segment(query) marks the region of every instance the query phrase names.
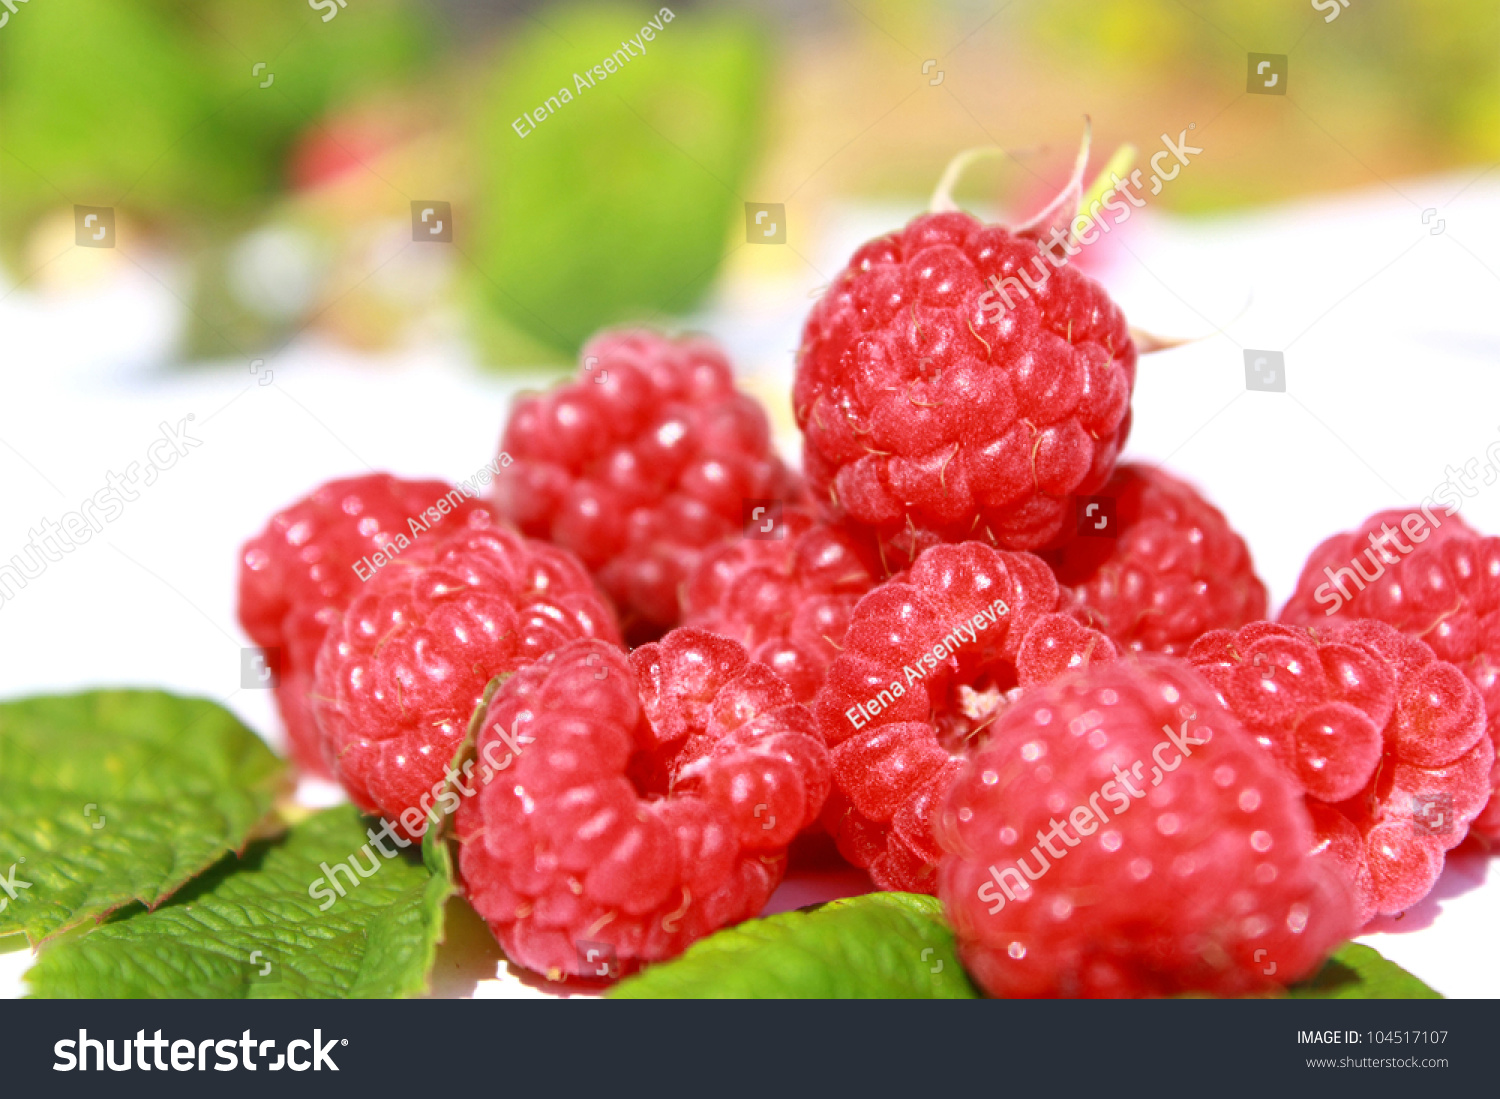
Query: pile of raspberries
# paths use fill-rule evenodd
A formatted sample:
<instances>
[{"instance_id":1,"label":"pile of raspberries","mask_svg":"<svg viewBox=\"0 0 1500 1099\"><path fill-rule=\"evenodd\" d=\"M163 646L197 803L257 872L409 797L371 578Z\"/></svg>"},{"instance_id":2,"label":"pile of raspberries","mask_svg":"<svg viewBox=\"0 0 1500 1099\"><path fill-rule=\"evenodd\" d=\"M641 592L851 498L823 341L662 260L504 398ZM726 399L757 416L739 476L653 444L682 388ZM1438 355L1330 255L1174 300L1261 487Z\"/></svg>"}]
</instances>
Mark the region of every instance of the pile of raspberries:
<instances>
[{"instance_id":1,"label":"pile of raspberries","mask_svg":"<svg viewBox=\"0 0 1500 1099\"><path fill-rule=\"evenodd\" d=\"M1470 836L1500 839L1500 544L1449 516L1387 512L1315 549L1292 601L1274 622L1244 541L1195 487L1155 467L1118 461L1130 427L1137 348L1120 308L1041 237L940 211L860 247L811 311L797 355L793 403L804 446L800 473L777 456L764 410L735 386L730 362L710 340L629 329L602 333L583 349L577 380L516 401L482 487L373 474L327 483L275 516L242 550L238 611L249 637L282 658L278 703L295 761L413 839L438 826L456 841L462 887L514 963L551 978L610 979L680 953L694 941L760 912L798 852L833 848L881 889L929 892L943 899L969 970L988 993L1009 996L1145 996L1260 993L1303 977L1371 918L1403 912L1431 890L1448 852ZM1051 265L1042 285L996 315L985 291Z\"/></svg>"}]
</instances>

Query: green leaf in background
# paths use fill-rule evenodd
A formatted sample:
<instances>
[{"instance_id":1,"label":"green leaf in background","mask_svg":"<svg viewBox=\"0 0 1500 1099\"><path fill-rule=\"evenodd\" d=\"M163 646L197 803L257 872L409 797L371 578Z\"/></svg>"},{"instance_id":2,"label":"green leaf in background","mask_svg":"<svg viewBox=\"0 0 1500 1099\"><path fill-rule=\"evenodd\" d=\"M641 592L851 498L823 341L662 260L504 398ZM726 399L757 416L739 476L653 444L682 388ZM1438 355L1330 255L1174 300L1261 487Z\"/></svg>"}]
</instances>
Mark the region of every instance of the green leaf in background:
<instances>
[{"instance_id":1,"label":"green leaf in background","mask_svg":"<svg viewBox=\"0 0 1500 1099\"><path fill-rule=\"evenodd\" d=\"M738 16L699 6L666 20L659 9L589 6L548 12L543 20L526 20L510 43L481 111L475 142L482 169L472 250L476 293L485 308L534 340L569 354L602 325L688 310L711 284L743 202L765 197L741 194L761 124L768 58L761 32ZM632 55L611 74L593 71L615 52ZM634 45L644 25L654 37Z\"/></svg>"},{"instance_id":2,"label":"green leaf in background","mask_svg":"<svg viewBox=\"0 0 1500 1099\"><path fill-rule=\"evenodd\" d=\"M1334 953L1315 976L1290 988L1287 996L1297 999L1341 998L1346 999L1440 999L1440 995L1404 969L1386 959L1371 947L1352 942L1346 944Z\"/></svg>"},{"instance_id":3,"label":"green leaf in background","mask_svg":"<svg viewBox=\"0 0 1500 1099\"><path fill-rule=\"evenodd\" d=\"M28 882L13 898L0 893L0 936L21 932L34 942L135 901L153 906L229 851L242 848L287 781L285 765L239 720L215 703L155 691L105 690L69 696L42 696L0 704L0 874Z\"/></svg>"},{"instance_id":4,"label":"green leaf in background","mask_svg":"<svg viewBox=\"0 0 1500 1099\"><path fill-rule=\"evenodd\" d=\"M943 918L941 903L933 897L901 893L875 893L828 903L810 911L789 912L747 922L719 932L693 945L678 959L655 966L617 986L610 995L617 998L974 998L978 996L956 955L953 935Z\"/></svg>"},{"instance_id":5,"label":"green leaf in background","mask_svg":"<svg viewBox=\"0 0 1500 1099\"><path fill-rule=\"evenodd\" d=\"M278 839L253 843L242 858L228 857L156 911L129 910L88 934L66 938L46 949L27 976L36 997L65 998L391 998L425 993L436 948L442 937L444 904L453 891L451 866L443 843L424 844L420 863L410 849L404 853L378 829L379 823L346 806L316 813ZM330 887L328 871L341 862L338 880L343 896ZM372 828L393 857L385 858L368 836ZM348 865L351 858L370 875L358 878Z\"/></svg>"},{"instance_id":6,"label":"green leaf in background","mask_svg":"<svg viewBox=\"0 0 1500 1099\"><path fill-rule=\"evenodd\" d=\"M14 251L27 226L44 211L74 204L114 206L130 188L130 208L158 216L179 205L223 206L223 201L243 192L249 164L242 149L224 148L219 158L197 127L217 106L206 93L212 74L178 27L148 4L111 0L72 0L65 4L31 3L12 14L0 35L0 114L4 121L4 153L0 157L0 223L8 250Z\"/></svg>"},{"instance_id":7,"label":"green leaf in background","mask_svg":"<svg viewBox=\"0 0 1500 1099\"><path fill-rule=\"evenodd\" d=\"M194 31L200 49L207 55L220 90L231 102L223 121L233 132L246 135L277 157L271 162L278 169L287 138L321 122L320 114L385 91L414 76L432 59L437 43L437 13L422 5L399 0L361 0L351 19L347 6L330 18L326 0L315 9L305 0L152 0L179 14L180 20ZM260 74L253 74L254 63L266 64ZM261 88L270 73L270 86Z\"/></svg>"},{"instance_id":8,"label":"green leaf in background","mask_svg":"<svg viewBox=\"0 0 1500 1099\"><path fill-rule=\"evenodd\" d=\"M12 12L0 35L0 112L5 137L0 162L0 243L14 259L29 227L46 211L76 204L115 206L181 235L191 230L213 231L222 217L238 224L281 188L288 148L328 109L399 81L432 52L431 19L398 0L370 0L326 24L304 0L79 0L50 4L37 1Z\"/></svg>"}]
</instances>

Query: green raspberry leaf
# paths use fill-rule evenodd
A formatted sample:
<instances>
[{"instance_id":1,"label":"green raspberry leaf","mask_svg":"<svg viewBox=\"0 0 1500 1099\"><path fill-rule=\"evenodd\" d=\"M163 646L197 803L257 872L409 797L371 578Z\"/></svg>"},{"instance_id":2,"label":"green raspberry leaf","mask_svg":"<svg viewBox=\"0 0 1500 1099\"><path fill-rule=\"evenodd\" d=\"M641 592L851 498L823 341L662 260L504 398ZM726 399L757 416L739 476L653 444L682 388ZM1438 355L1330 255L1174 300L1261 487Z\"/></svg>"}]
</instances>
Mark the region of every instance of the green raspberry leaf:
<instances>
[{"instance_id":1,"label":"green raspberry leaf","mask_svg":"<svg viewBox=\"0 0 1500 1099\"><path fill-rule=\"evenodd\" d=\"M159 691L105 690L66 696L40 696L0 704L0 878L16 883L0 895L0 937L22 932L34 943L134 902L155 906L226 853L243 847L286 783L286 766L231 713L209 700L182 698Z\"/></svg>"},{"instance_id":2,"label":"green raspberry leaf","mask_svg":"<svg viewBox=\"0 0 1500 1099\"><path fill-rule=\"evenodd\" d=\"M1352 999L1435 999L1443 997L1420 980L1370 947L1350 941L1334 953L1315 976L1289 988L1288 997L1300 999L1329 998Z\"/></svg>"},{"instance_id":3,"label":"green raspberry leaf","mask_svg":"<svg viewBox=\"0 0 1500 1099\"><path fill-rule=\"evenodd\" d=\"M444 907L454 888L447 848L440 840L424 844L420 860L412 848L402 851L351 806L317 812L279 838L253 843L241 858L230 855L155 911L131 909L88 934L64 939L45 949L28 976L35 997L75 998L394 998L425 993L437 945L442 939ZM343 896L330 887L329 867L346 863L337 880ZM383 857L366 831L372 828L392 857ZM370 875L358 878L347 866L351 858Z\"/></svg>"},{"instance_id":4,"label":"green raspberry leaf","mask_svg":"<svg viewBox=\"0 0 1500 1099\"><path fill-rule=\"evenodd\" d=\"M974 998L982 995L965 975L939 901L929 896L900 893L877 893L752 921L719 932L693 945L680 958L649 968L610 991L613 998ZM1369 947L1350 942L1334 953L1316 976L1288 989L1291 998L1401 999L1442 997L1428 986Z\"/></svg>"},{"instance_id":5,"label":"green raspberry leaf","mask_svg":"<svg viewBox=\"0 0 1500 1099\"><path fill-rule=\"evenodd\" d=\"M477 153L478 181L471 242L460 245L472 271L470 286L480 309L479 337L494 341L490 329L507 327L567 358L599 328L655 315L689 313L709 289L726 251L743 241L743 201L767 196L743 194L763 126L770 65L766 36L754 22L707 6L682 19L643 7L577 4L550 8L545 21L519 21L489 84L474 93L480 105L471 142ZM786 239L798 247L800 226L779 226Z\"/></svg>"},{"instance_id":6,"label":"green raspberry leaf","mask_svg":"<svg viewBox=\"0 0 1500 1099\"><path fill-rule=\"evenodd\" d=\"M609 995L618 998L972 998L979 996L957 958L953 934L944 921L940 902L932 897L903 893L877 893L827 903L813 910L783 913L725 929L693 945L680 958L653 967L617 986Z\"/></svg>"}]
</instances>

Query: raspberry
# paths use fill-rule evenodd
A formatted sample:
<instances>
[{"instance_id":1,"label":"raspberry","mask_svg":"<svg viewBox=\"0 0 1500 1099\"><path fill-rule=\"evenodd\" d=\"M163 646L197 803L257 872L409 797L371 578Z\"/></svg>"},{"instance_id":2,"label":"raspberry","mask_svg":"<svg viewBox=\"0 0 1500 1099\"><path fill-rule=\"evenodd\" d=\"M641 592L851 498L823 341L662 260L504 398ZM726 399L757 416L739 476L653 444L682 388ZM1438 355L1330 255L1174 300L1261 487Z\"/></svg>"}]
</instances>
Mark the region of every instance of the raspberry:
<instances>
[{"instance_id":1,"label":"raspberry","mask_svg":"<svg viewBox=\"0 0 1500 1099\"><path fill-rule=\"evenodd\" d=\"M1223 515L1191 486L1158 469L1143 464L1121 464L1098 494L1114 502L1114 529L1109 537L1076 537L1064 547L1044 555L1054 569L1060 583L1071 589L1083 619L1128 650L1180 653L1209 629L1237 627L1267 616L1266 588L1255 574L1248 548Z\"/></svg>"},{"instance_id":2,"label":"raspberry","mask_svg":"<svg viewBox=\"0 0 1500 1099\"><path fill-rule=\"evenodd\" d=\"M546 539L575 553L615 600L628 628L662 629L679 621L679 589L705 548L740 530L745 500L788 500L800 494L800 481L772 451L766 415L751 398L735 389L730 365L717 346L702 338L671 339L645 331L617 331L598 336L583 350L585 368L578 380L544 395L526 397L515 404L504 433L501 451L514 459L497 476L492 491L499 511L529 536Z\"/></svg>"},{"instance_id":3,"label":"raspberry","mask_svg":"<svg viewBox=\"0 0 1500 1099\"><path fill-rule=\"evenodd\" d=\"M1093 492L1107 480L1129 429L1136 353L1124 317L1102 288L1070 266L1053 271L1036 239L953 212L922 215L897 232L862 245L815 306L803 330L793 394L797 420L804 433L804 467L813 491L879 539L887 556L913 558L929 540L981 539L1003 549L1035 549L1056 542L1070 513L1070 495ZM991 278L1000 278L1013 307L987 288ZM1015 276L1035 268L1037 289L1030 291Z\"/></svg>"},{"instance_id":4,"label":"raspberry","mask_svg":"<svg viewBox=\"0 0 1500 1099\"><path fill-rule=\"evenodd\" d=\"M1188 660L1217 687L1222 701L1275 757L1317 810L1313 813L1320 844L1353 881L1361 920L1405 910L1429 892L1443 867L1445 851L1461 842L1489 796L1494 752L1485 728L1485 708L1479 692L1454 665L1436 658L1429 646L1377 620L1346 620L1313 629L1264 622L1207 633L1189 649Z\"/></svg>"},{"instance_id":5,"label":"raspberry","mask_svg":"<svg viewBox=\"0 0 1500 1099\"><path fill-rule=\"evenodd\" d=\"M479 761L506 772L498 783L481 767L482 792L462 803L456 819L461 873L471 904L486 919L511 960L552 977L601 974L590 958L606 957L613 975L679 953L697 938L759 912L782 876L787 844L817 816L828 788L828 757L810 716L771 669L749 660L740 644L702 631L679 629L627 656L599 641L573 641L517 673L491 700L477 744Z\"/></svg>"},{"instance_id":6,"label":"raspberry","mask_svg":"<svg viewBox=\"0 0 1500 1099\"><path fill-rule=\"evenodd\" d=\"M271 517L263 531L245 543L240 554L238 616L248 636L261 648L282 650L281 679L275 693L293 757L304 770L325 777L329 774L309 701L315 658L328 629L362 586L355 565L429 528L449 530L488 508L478 501L464 501L459 490L438 480L411 481L379 473L329 482Z\"/></svg>"},{"instance_id":7,"label":"raspberry","mask_svg":"<svg viewBox=\"0 0 1500 1099\"><path fill-rule=\"evenodd\" d=\"M1192 992L1229 996L1270 989L1308 974L1355 926L1350 898L1337 872L1311 854L1312 827L1296 790L1248 732L1216 702L1212 688L1178 658L1148 653L1079 672L1024 695L996 720L987 743L965 763L938 813L937 832L945 852L939 889L970 974L992 995L1007 997L1150 997Z\"/></svg>"},{"instance_id":8,"label":"raspberry","mask_svg":"<svg viewBox=\"0 0 1500 1099\"><path fill-rule=\"evenodd\" d=\"M1430 645L1438 658L1458 666L1483 695L1496 762L1490 774L1491 800L1470 829L1492 840L1500 840L1500 539L1478 535L1458 517L1423 509L1416 511L1387 510L1374 515L1354 531L1333 535L1312 552L1281 618L1291 624L1320 625L1331 617L1379 619Z\"/></svg>"},{"instance_id":9,"label":"raspberry","mask_svg":"<svg viewBox=\"0 0 1500 1099\"><path fill-rule=\"evenodd\" d=\"M930 814L967 748L1009 703L1016 687L1044 682L1073 666L1114 659L1116 651L1109 639L1056 611L1060 591L1047 565L1032 554L998 551L979 542L939 545L923 552L909 572L872 591L856 605L839 654L814 702L814 714L831 751L834 786L824 820L845 858L868 871L881 888L932 893L940 852L930 830Z\"/></svg>"},{"instance_id":10,"label":"raspberry","mask_svg":"<svg viewBox=\"0 0 1500 1099\"><path fill-rule=\"evenodd\" d=\"M811 700L836 655L855 604L875 583L848 533L818 521L810 510L794 507L783 512L781 537L774 539L735 538L707 551L690 577L683 594L684 624L735 639L748 648L752 658L773 668L790 684L799 703Z\"/></svg>"},{"instance_id":11,"label":"raspberry","mask_svg":"<svg viewBox=\"0 0 1500 1099\"><path fill-rule=\"evenodd\" d=\"M398 824L408 836L420 836L424 818L490 678L520 669L570 640L589 637L619 642L613 615L578 562L563 550L524 538L505 528L462 529L437 542L419 544L379 570L328 633L317 658L314 703L325 753L353 802Z\"/></svg>"}]
</instances>

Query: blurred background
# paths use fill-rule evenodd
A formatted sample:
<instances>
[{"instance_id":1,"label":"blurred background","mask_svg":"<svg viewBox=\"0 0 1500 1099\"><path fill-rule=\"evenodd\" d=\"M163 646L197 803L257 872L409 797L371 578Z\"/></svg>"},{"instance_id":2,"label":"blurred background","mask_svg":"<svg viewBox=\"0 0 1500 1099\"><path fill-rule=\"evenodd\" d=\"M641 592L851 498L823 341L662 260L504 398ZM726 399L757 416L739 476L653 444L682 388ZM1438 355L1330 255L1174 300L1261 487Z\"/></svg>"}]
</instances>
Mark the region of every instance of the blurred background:
<instances>
[{"instance_id":1,"label":"blurred background","mask_svg":"<svg viewBox=\"0 0 1500 1099\"><path fill-rule=\"evenodd\" d=\"M1098 151L1132 142L1147 155L1190 122L1212 152L1152 201L1152 213L1206 215L1493 161L1500 152L1500 8L1491 0L1332 0L1246 4L1225 0L751 0L707 4L681 0L664 14L644 6L461 0L33 0L15 5L0 28L0 254L10 295L67 296L133 270L154 283L166 312L147 352L154 365L242 370L311 335L374 354L437 338L455 340L487 371L566 363L586 335L609 322L692 318L711 298L831 274L815 257L816 243L851 202L924 197L947 159L964 147L996 143L1014 155L971 170L959 194L972 208L1017 216L1035 211L1065 179L1084 114L1092 115ZM742 209L747 201L785 205L788 248L747 248ZM1244 56L1251 51L1288 57L1284 99L1247 95ZM75 205L113 210L113 250L75 248ZM414 241L411 204L449 203L452 240ZM590 71L656 17L661 30L613 74Z\"/></svg>"},{"instance_id":2,"label":"blurred background","mask_svg":"<svg viewBox=\"0 0 1500 1099\"><path fill-rule=\"evenodd\" d=\"M372 470L466 479L492 457L513 394L560 378L598 327L629 322L706 330L724 342L746 388L764 400L789 458L798 454L788 395L802 319L857 246L921 213L949 158L976 145L1006 150L964 172L955 198L976 215L1017 225L1041 209L1066 184L1087 115L1093 122L1092 176L1127 145L1140 204L1074 261L1103 283L1135 326L1188 343L1142 358L1128 458L1159 462L1200 485L1245 536L1278 607L1312 546L1379 509L1417 502L1478 460L1484 484L1463 493L1463 518L1485 533L1500 534L1499 441L1500 375L1500 2L1484 0L736 0L645 5L468 0L3 0L0 24L0 563L123 474L159 459L164 425L192 436L89 544L55 548L21 592L0 590L0 698L101 685L156 685L221 701L275 744L281 735L269 692L244 685L233 589L238 547L276 511L326 479ZM1454 868L1421 907L1368 941L1448 995L1493 995L1500 978L1500 897L1482 859ZM1279 389L1252 367L1279 355ZM817 899L785 893L772 909Z\"/></svg>"}]
</instances>

